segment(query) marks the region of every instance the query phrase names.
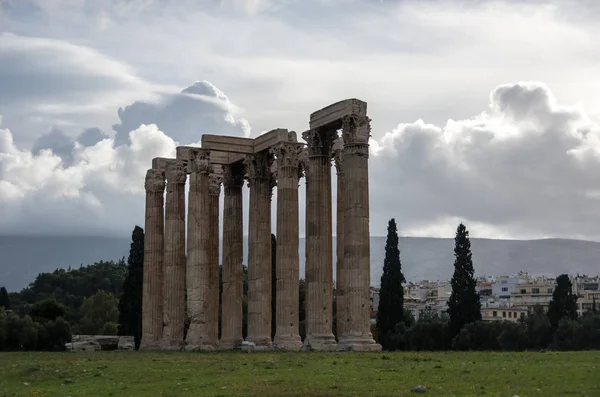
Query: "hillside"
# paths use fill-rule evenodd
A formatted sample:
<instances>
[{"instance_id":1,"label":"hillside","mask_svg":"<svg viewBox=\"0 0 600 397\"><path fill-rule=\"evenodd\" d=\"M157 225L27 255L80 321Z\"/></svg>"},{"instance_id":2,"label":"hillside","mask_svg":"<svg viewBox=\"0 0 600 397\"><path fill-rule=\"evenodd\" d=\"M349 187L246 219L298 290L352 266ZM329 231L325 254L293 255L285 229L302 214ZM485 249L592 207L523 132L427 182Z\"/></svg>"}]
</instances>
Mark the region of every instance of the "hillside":
<instances>
[{"instance_id":1,"label":"hillside","mask_svg":"<svg viewBox=\"0 0 600 397\"><path fill-rule=\"evenodd\" d=\"M6 286L9 291L19 290L33 280L38 273L52 271L58 268L76 267L101 260L117 260L128 254L130 242L128 238L85 237L11 236L0 236L0 285ZM580 240L549 239L528 241L483 239L473 238L472 242L473 258L477 275L487 274L491 275L512 274L522 270L537 274L583 273L588 274L600 274L600 243ZM402 237L400 241L401 258L406 277L410 280L447 278L451 276L453 268L453 238L441 238ZM372 262L371 285L378 285L381 276L384 253L385 237L373 236L371 240L371 258ZM304 239L300 243L300 257L302 278L304 273Z\"/></svg>"}]
</instances>

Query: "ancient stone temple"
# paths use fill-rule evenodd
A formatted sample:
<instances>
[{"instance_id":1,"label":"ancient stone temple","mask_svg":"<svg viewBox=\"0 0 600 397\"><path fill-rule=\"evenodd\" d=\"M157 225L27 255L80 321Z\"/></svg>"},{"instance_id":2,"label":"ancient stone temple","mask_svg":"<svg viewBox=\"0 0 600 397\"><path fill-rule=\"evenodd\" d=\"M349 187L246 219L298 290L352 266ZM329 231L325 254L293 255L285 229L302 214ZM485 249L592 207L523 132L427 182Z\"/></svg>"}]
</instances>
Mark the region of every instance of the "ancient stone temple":
<instances>
[{"instance_id":1,"label":"ancient stone temple","mask_svg":"<svg viewBox=\"0 0 600 397\"><path fill-rule=\"evenodd\" d=\"M309 130L301 134L306 144L298 142L296 132L280 129L273 130L254 139L203 134L200 147L177 147L176 159L155 158L146 176L146 201L142 349L175 349L198 350L233 349L242 345L243 263L248 264L248 320L247 341L258 349L376 351L382 349L373 339L370 330L370 258L368 165L370 126L366 103L356 99L347 99L310 114ZM306 187L306 275L306 338L302 341L299 332L299 180L304 177ZM335 335L332 326L333 287L332 160L337 174L337 233L336 284L337 324ZM271 232L277 235L276 302L276 334L271 340ZM249 188L248 258L243 258L243 186L245 180ZM223 215L222 292L219 297L219 217ZM277 188L276 231L271 231L272 193ZM219 205L222 191L224 198L222 211ZM219 337L219 313L221 318L221 333ZM189 183L186 201L185 183Z\"/></svg>"}]
</instances>

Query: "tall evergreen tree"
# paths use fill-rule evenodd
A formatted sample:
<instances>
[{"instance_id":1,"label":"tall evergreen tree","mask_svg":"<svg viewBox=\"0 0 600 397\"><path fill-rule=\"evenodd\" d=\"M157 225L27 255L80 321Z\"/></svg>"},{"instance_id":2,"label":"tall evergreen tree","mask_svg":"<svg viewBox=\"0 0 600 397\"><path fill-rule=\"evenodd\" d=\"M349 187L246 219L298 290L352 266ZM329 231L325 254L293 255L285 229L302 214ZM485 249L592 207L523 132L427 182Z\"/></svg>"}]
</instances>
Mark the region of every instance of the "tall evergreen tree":
<instances>
[{"instance_id":1,"label":"tall evergreen tree","mask_svg":"<svg viewBox=\"0 0 600 397\"><path fill-rule=\"evenodd\" d=\"M480 298L476 291L476 280L474 277L474 271L469 233L464 224L460 223L456 232L454 253L455 257L454 268L454 273L451 280L452 292L448 304L448 311L450 319L450 332L452 337L458 334L464 325L481 320L481 305Z\"/></svg>"},{"instance_id":2,"label":"tall evergreen tree","mask_svg":"<svg viewBox=\"0 0 600 397\"><path fill-rule=\"evenodd\" d=\"M572 284L568 275L566 274L562 274L556 278L556 286L553 292L552 300L550 301L547 314L554 331L558 328L559 323L562 318L566 318L574 320L577 318L577 297L572 290Z\"/></svg>"},{"instance_id":3,"label":"tall evergreen tree","mask_svg":"<svg viewBox=\"0 0 600 397\"><path fill-rule=\"evenodd\" d=\"M386 336L390 333L394 331L395 326L403 320L403 301L404 293L402 283L406 281L401 270L399 243L399 239L395 219L392 218L388 223L384 262L380 285L380 295L376 321L377 325L378 340L384 349L388 349Z\"/></svg>"},{"instance_id":4,"label":"tall evergreen tree","mask_svg":"<svg viewBox=\"0 0 600 397\"><path fill-rule=\"evenodd\" d=\"M136 349L138 349L141 340L142 330L142 311L143 289L143 272L144 250L144 231L140 226L135 226L132 235L132 240L128 260L128 274L125 279L123 285L123 294L120 299L118 307L119 309L119 335L133 335Z\"/></svg>"},{"instance_id":5,"label":"tall evergreen tree","mask_svg":"<svg viewBox=\"0 0 600 397\"><path fill-rule=\"evenodd\" d=\"M272 319L271 322L271 336L272 340L275 336L276 330L276 297L277 291L276 262L276 250L277 242L275 234L271 234L271 253L272 285L271 308Z\"/></svg>"},{"instance_id":6,"label":"tall evergreen tree","mask_svg":"<svg viewBox=\"0 0 600 397\"><path fill-rule=\"evenodd\" d=\"M6 288L4 286L0 288L0 307L4 307L5 310L9 310L11 306L11 304L9 296Z\"/></svg>"},{"instance_id":7,"label":"tall evergreen tree","mask_svg":"<svg viewBox=\"0 0 600 397\"><path fill-rule=\"evenodd\" d=\"M596 304L596 300L594 295L592 298L592 313L596 313L597 311Z\"/></svg>"}]
</instances>

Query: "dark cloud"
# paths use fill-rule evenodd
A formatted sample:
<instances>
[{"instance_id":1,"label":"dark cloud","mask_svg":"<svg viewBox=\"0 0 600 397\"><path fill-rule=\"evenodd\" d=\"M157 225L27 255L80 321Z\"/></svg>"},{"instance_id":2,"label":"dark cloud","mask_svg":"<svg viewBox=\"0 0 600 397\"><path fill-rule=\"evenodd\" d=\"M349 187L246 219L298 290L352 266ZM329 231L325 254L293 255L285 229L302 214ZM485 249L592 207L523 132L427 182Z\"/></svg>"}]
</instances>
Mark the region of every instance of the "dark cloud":
<instances>
[{"instance_id":1,"label":"dark cloud","mask_svg":"<svg viewBox=\"0 0 600 397\"><path fill-rule=\"evenodd\" d=\"M116 145L126 144L129 140L128 133L142 124L156 124L159 128L177 141L190 143L199 141L204 133L243 136L250 134L250 127L244 119L236 119L233 113L234 107L226 96L210 82L202 81L196 83L177 94L164 95L157 103L138 101L124 108L120 108L118 112L120 123L112 126L116 133L115 141Z\"/></svg>"},{"instance_id":2,"label":"dark cloud","mask_svg":"<svg viewBox=\"0 0 600 397\"><path fill-rule=\"evenodd\" d=\"M88 128L83 131L76 140L82 145L88 147L93 146L102 140L107 138L107 135L102 132L99 128Z\"/></svg>"}]
</instances>

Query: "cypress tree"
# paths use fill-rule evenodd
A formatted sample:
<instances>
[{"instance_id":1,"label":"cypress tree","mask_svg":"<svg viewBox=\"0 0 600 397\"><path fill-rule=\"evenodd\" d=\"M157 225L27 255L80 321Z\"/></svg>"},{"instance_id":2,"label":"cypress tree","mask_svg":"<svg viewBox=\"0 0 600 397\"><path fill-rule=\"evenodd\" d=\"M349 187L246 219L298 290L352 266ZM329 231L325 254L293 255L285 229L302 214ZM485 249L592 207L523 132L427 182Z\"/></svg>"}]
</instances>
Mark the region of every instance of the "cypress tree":
<instances>
[{"instance_id":1,"label":"cypress tree","mask_svg":"<svg viewBox=\"0 0 600 397\"><path fill-rule=\"evenodd\" d=\"M562 274L556 278L556 286L553 292L552 300L550 301L547 315L554 331L558 328L559 323L562 318L566 318L574 320L577 318L577 297L572 290L572 284L567 274Z\"/></svg>"},{"instance_id":2,"label":"cypress tree","mask_svg":"<svg viewBox=\"0 0 600 397\"><path fill-rule=\"evenodd\" d=\"M271 261L272 275L271 284L272 282L271 311L272 316L271 325L271 336L272 340L275 336L276 330L276 298L277 288L276 265L276 247L277 243L275 234L271 234Z\"/></svg>"},{"instance_id":3,"label":"cypress tree","mask_svg":"<svg viewBox=\"0 0 600 397\"><path fill-rule=\"evenodd\" d=\"M450 329L451 337L456 336L465 325L476 321L481 321L481 305L480 298L476 291L476 280L474 277L474 269L472 259L471 247L468 229L460 222L456 232L454 253L455 257L454 268L454 273L451 280L452 292L448 304L448 311L450 319Z\"/></svg>"},{"instance_id":4,"label":"cypress tree","mask_svg":"<svg viewBox=\"0 0 600 397\"><path fill-rule=\"evenodd\" d=\"M5 310L9 310L11 306L11 304L9 296L6 288L4 286L0 288L0 307L4 307Z\"/></svg>"},{"instance_id":5,"label":"cypress tree","mask_svg":"<svg viewBox=\"0 0 600 397\"><path fill-rule=\"evenodd\" d=\"M395 219L392 218L388 223L384 262L380 285L380 295L376 318L378 339L384 349L388 349L387 337L388 333L393 333L395 326L403 320L403 301L404 293L402 283L406 281L401 270L399 243L399 239Z\"/></svg>"},{"instance_id":6,"label":"cypress tree","mask_svg":"<svg viewBox=\"0 0 600 397\"><path fill-rule=\"evenodd\" d=\"M119 309L119 335L133 335L136 349L138 349L141 340L142 330L142 311L143 289L143 272L144 250L144 231L140 226L135 226L132 235L132 239L129 256L127 261L128 269L128 274L125 279L123 285L123 294L120 299L118 307Z\"/></svg>"},{"instance_id":7,"label":"cypress tree","mask_svg":"<svg viewBox=\"0 0 600 397\"><path fill-rule=\"evenodd\" d=\"M596 304L596 300L594 295L592 298L592 313L596 313L597 311Z\"/></svg>"}]
</instances>

